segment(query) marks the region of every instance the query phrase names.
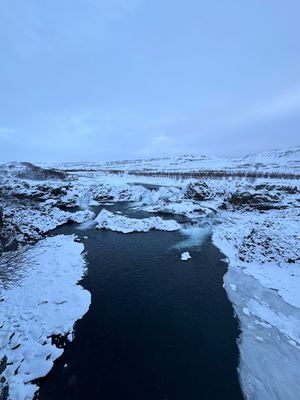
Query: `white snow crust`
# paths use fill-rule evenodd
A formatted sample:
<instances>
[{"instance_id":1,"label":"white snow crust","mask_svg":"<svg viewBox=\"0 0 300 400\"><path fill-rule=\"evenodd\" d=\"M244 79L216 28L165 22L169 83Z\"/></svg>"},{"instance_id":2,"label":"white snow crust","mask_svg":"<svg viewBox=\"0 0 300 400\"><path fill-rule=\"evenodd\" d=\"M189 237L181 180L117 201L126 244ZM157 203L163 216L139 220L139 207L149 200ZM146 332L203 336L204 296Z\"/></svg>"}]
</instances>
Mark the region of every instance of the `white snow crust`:
<instances>
[{"instance_id":1,"label":"white snow crust","mask_svg":"<svg viewBox=\"0 0 300 400\"><path fill-rule=\"evenodd\" d=\"M74 236L59 235L54 237L49 237L29 248L5 254L0 258L0 266L1 272L9 264L15 263L18 270L17 281L1 289L0 316L0 359L7 356L7 367L2 374L9 386L9 398L15 400L31 400L38 388L36 384L32 384L31 381L46 376L51 369L55 360L63 354L63 349L56 346L51 339L51 335L70 335L73 331L74 323L87 312L91 301L90 293L78 284L85 271L85 262L82 254L83 248L82 244L74 242Z\"/></svg>"}]
</instances>

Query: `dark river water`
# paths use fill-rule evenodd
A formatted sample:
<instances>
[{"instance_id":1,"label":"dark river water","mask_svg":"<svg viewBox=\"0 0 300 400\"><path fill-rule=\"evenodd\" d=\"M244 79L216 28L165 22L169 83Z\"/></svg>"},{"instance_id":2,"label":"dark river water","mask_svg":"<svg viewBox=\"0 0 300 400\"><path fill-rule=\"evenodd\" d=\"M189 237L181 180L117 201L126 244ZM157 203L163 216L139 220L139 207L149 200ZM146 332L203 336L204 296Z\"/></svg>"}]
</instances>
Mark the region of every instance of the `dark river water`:
<instances>
[{"instance_id":1,"label":"dark river water","mask_svg":"<svg viewBox=\"0 0 300 400\"><path fill-rule=\"evenodd\" d=\"M41 381L39 399L44 400L100 399L107 400L156 400L160 399L179 400L229 400L242 399L237 373L238 357L237 339L239 335L238 325L233 315L233 309L222 286L226 265L221 261L222 255L212 244L209 237L197 248L189 249L193 259L186 262L180 260L181 251L173 247L184 238L178 232L157 232L124 234L94 229L77 230L74 225L67 225L55 230L54 234L77 234L85 244L88 271L81 284L92 293L92 302L88 313L76 324L74 341L66 346L64 354L56 363L48 377Z\"/></svg>"}]
</instances>

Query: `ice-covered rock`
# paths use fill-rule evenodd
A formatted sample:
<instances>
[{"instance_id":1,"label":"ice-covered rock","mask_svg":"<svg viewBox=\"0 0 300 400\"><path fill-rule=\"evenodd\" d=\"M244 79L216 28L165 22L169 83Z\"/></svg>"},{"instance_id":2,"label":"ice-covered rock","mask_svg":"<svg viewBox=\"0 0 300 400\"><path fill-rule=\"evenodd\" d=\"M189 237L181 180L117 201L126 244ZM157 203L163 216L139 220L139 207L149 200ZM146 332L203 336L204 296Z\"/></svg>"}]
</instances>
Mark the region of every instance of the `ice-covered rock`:
<instances>
[{"instance_id":1,"label":"ice-covered rock","mask_svg":"<svg viewBox=\"0 0 300 400\"><path fill-rule=\"evenodd\" d=\"M94 217L95 219L95 214L93 211L86 209L87 210L78 211L74 213L69 213L69 220L76 223L82 223L93 219Z\"/></svg>"},{"instance_id":2,"label":"ice-covered rock","mask_svg":"<svg viewBox=\"0 0 300 400\"><path fill-rule=\"evenodd\" d=\"M124 183L118 185L108 184L104 184L93 187L93 200L104 203L106 202L140 201L145 194L149 191L141 185L129 185Z\"/></svg>"},{"instance_id":3,"label":"ice-covered rock","mask_svg":"<svg viewBox=\"0 0 300 400\"><path fill-rule=\"evenodd\" d=\"M95 220L97 223L97 228L102 229L108 229L114 231L125 233L138 232L147 232L153 229L165 231L175 231L181 228L180 224L173 220L165 220L159 217L152 217L148 218L140 219L129 218L124 216L118 215L103 209L98 215Z\"/></svg>"},{"instance_id":4,"label":"ice-covered rock","mask_svg":"<svg viewBox=\"0 0 300 400\"><path fill-rule=\"evenodd\" d=\"M209 200L212 196L212 192L209 188L206 182L192 182L190 183L189 183L185 191L184 196L185 198L190 199L201 201L205 200Z\"/></svg>"},{"instance_id":5,"label":"ice-covered rock","mask_svg":"<svg viewBox=\"0 0 300 400\"><path fill-rule=\"evenodd\" d=\"M170 202L165 200L161 200L158 202L148 206L144 207L143 210L149 212L153 213L181 215L187 216L189 218L194 218L206 216L214 214L212 210L202 206L192 201L182 200L175 202Z\"/></svg>"}]
</instances>

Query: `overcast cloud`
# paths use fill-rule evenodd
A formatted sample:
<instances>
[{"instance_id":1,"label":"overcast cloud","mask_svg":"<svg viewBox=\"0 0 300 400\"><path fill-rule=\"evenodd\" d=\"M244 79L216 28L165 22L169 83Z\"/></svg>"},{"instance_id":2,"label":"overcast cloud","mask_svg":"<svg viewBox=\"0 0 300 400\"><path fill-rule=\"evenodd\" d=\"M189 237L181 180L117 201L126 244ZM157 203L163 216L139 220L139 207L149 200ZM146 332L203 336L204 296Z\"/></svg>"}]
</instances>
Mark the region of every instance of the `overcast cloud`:
<instances>
[{"instance_id":1,"label":"overcast cloud","mask_svg":"<svg viewBox=\"0 0 300 400\"><path fill-rule=\"evenodd\" d=\"M236 0L185 0L42 0L2 0L0 10L0 162L15 160L50 161L100 160L161 156L188 153L201 153L233 157L277 147L298 145L300 124L300 2L296 0L254 0L247 2Z\"/></svg>"}]
</instances>

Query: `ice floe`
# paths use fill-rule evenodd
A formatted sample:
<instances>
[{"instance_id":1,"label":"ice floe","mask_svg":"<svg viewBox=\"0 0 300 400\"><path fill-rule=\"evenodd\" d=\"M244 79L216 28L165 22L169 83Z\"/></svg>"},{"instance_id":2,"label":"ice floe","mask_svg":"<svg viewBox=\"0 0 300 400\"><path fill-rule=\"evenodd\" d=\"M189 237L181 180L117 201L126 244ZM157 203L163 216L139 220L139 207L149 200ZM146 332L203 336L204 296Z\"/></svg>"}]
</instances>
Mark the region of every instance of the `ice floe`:
<instances>
[{"instance_id":1,"label":"ice floe","mask_svg":"<svg viewBox=\"0 0 300 400\"><path fill-rule=\"evenodd\" d=\"M182 261L186 261L192 258L191 257L191 256L189 252L185 252L181 254L181 259Z\"/></svg>"},{"instance_id":2,"label":"ice floe","mask_svg":"<svg viewBox=\"0 0 300 400\"><path fill-rule=\"evenodd\" d=\"M180 224L175 221L171 220L165 220L159 217L153 217L141 219L130 218L116 214L106 210L107 209L102 209L96 218L97 228L102 229L108 229L114 231L125 233L140 232L147 232L153 229L157 230L168 231L175 231L181 228Z\"/></svg>"}]
</instances>

